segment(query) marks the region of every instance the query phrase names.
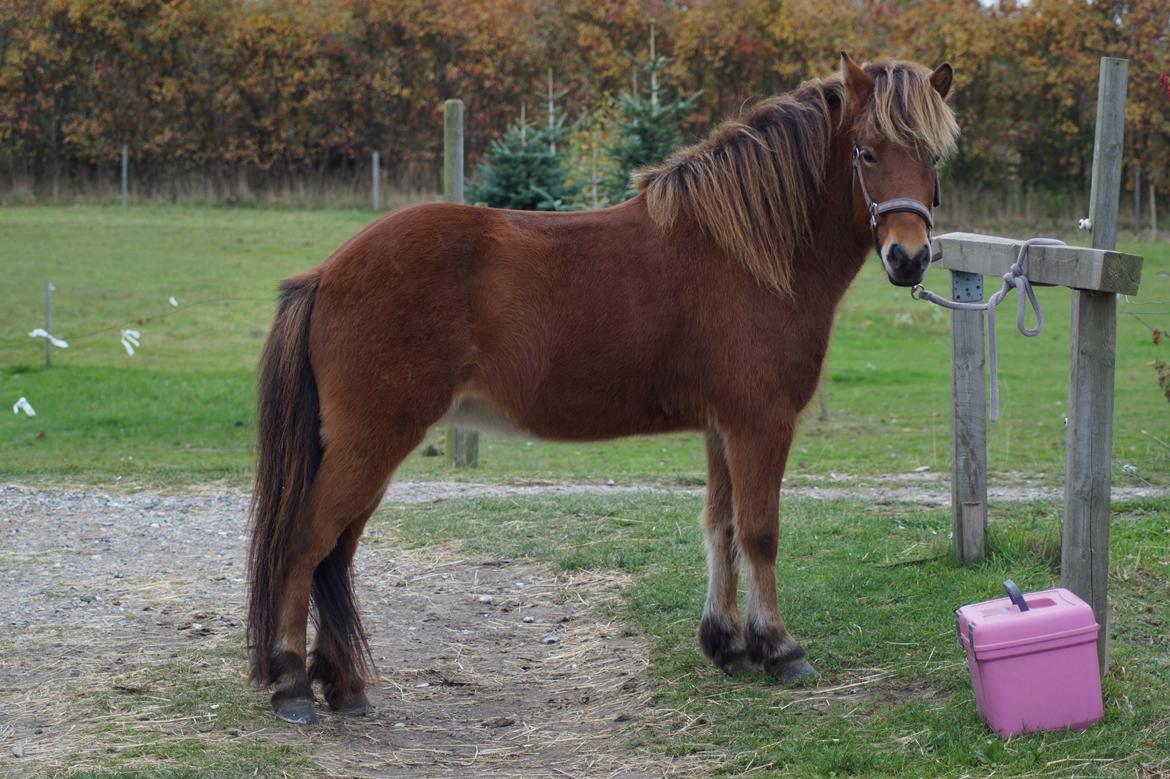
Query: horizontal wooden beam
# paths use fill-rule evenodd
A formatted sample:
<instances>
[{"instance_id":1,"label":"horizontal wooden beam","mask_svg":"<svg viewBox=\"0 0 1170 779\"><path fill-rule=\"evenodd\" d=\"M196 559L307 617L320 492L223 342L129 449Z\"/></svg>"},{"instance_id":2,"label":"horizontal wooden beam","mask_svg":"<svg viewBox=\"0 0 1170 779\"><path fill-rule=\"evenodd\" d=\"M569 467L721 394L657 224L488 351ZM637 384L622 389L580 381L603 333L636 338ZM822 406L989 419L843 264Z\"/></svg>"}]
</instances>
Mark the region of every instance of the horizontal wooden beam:
<instances>
[{"instance_id":1,"label":"horizontal wooden beam","mask_svg":"<svg viewBox=\"0 0 1170 779\"><path fill-rule=\"evenodd\" d=\"M1087 290L1128 294L1136 294L1140 283L1142 257L1115 251L1068 246L1034 246L1029 249L1027 272L1029 280L1039 284L1058 285ZM933 238L933 253L940 257L938 265L949 270L1001 277L1017 259L1022 240L968 233L949 233Z\"/></svg>"}]
</instances>

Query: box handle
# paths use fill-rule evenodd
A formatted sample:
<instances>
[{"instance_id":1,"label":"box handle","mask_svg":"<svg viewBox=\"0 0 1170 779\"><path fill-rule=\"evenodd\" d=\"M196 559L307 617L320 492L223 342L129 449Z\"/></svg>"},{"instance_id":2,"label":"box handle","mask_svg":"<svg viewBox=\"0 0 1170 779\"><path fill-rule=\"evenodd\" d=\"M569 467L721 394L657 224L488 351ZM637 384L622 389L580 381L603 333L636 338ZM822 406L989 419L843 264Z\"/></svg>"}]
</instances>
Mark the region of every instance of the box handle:
<instances>
[{"instance_id":1,"label":"box handle","mask_svg":"<svg viewBox=\"0 0 1170 779\"><path fill-rule=\"evenodd\" d=\"M1020 612L1028 612L1029 608L1020 589L1010 578L1004 581L1003 586L1013 604L1018 608Z\"/></svg>"},{"instance_id":2,"label":"box handle","mask_svg":"<svg viewBox=\"0 0 1170 779\"><path fill-rule=\"evenodd\" d=\"M958 610L955 611L956 621L957 644L959 648L965 650L969 649L972 659L977 659L976 654L973 630L974 626L972 622L967 622L968 634L968 645L964 645L962 637L962 630Z\"/></svg>"}]
</instances>

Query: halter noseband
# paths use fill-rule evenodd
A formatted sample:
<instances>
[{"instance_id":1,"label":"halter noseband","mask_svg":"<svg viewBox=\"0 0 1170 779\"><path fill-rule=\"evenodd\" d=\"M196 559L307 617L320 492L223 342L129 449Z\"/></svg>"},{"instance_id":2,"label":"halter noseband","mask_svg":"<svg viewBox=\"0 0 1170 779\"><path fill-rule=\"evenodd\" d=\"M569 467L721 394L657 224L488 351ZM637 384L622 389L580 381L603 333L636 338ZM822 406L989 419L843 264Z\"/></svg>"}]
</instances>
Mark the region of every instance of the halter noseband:
<instances>
[{"instance_id":1,"label":"halter noseband","mask_svg":"<svg viewBox=\"0 0 1170 779\"><path fill-rule=\"evenodd\" d=\"M869 215L869 222L876 250L880 255L881 247L877 233L878 221L881 216L888 213L899 212L913 213L921 217L927 226L928 241L934 225L931 209L913 198L901 197L875 203L871 198L866 187L863 174L860 147L855 145L853 149L853 179L860 187ZM941 203L938 176L936 171L932 207L938 207Z\"/></svg>"}]
</instances>

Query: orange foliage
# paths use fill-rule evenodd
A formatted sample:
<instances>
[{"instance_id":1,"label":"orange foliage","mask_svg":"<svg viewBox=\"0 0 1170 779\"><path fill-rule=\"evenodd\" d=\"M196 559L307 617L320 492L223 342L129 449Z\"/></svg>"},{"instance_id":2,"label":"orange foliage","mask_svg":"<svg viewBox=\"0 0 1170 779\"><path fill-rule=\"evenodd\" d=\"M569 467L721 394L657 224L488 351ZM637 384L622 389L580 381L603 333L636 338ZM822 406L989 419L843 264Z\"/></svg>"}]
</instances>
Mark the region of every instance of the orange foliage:
<instances>
[{"instance_id":1,"label":"orange foliage","mask_svg":"<svg viewBox=\"0 0 1170 779\"><path fill-rule=\"evenodd\" d=\"M377 148L390 170L433 170L439 155L441 102L459 96L467 103L469 152L473 160L528 102L531 117L542 103L544 71L551 65L569 117L583 114L644 76L648 19L658 21L659 45L669 61L663 80L686 94L702 90L688 129L695 135L754 96L778 92L834 68L838 49L846 48L858 59L892 56L956 65L955 103L965 134L950 175L974 185L1015 175L1052 187L1083 188L1092 151L1098 57L1128 56L1130 73L1126 154L1164 187L1170 163L1170 106L1157 77L1170 69L1170 17L1164 0L1003 0L989 8L978 0L938 0L826 3L819 0L695 0L684 4L651 0L7 0L0 4L0 169L37 180L110 167L126 142L140 171L197 170L228 177L242 171L272 176L323 174L361 164Z\"/></svg>"}]
</instances>

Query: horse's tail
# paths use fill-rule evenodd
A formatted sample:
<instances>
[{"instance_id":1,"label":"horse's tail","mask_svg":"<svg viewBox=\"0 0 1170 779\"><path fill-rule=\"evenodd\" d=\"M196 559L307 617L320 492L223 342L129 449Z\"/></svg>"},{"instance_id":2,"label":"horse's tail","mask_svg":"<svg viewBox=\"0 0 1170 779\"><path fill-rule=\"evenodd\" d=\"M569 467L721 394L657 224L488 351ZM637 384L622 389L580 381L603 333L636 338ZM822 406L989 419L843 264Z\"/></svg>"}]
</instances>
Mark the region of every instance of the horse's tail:
<instances>
[{"instance_id":1,"label":"horse's tail","mask_svg":"<svg viewBox=\"0 0 1170 779\"><path fill-rule=\"evenodd\" d=\"M256 474L251 506L251 540L248 563L250 587L247 639L251 660L250 680L262 686L272 681L272 659L279 617L277 589L284 578L284 564L292 538L296 519L303 509L322 456L318 391L309 358L308 343L311 314L319 283L319 274L314 271L284 281L275 319L261 357L258 399L258 444Z\"/></svg>"}]
</instances>

